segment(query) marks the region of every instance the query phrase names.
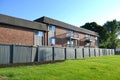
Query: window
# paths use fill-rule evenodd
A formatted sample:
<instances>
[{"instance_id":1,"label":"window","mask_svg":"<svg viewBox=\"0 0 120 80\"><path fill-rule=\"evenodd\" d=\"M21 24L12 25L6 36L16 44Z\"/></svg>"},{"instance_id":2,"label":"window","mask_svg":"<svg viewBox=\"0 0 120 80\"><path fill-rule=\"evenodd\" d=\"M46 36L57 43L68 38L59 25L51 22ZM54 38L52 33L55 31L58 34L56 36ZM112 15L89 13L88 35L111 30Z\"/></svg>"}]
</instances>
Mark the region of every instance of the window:
<instances>
[{"instance_id":1,"label":"window","mask_svg":"<svg viewBox=\"0 0 120 80\"><path fill-rule=\"evenodd\" d=\"M97 48L98 46L98 37L95 37L95 42Z\"/></svg>"},{"instance_id":2,"label":"window","mask_svg":"<svg viewBox=\"0 0 120 80\"><path fill-rule=\"evenodd\" d=\"M90 47L90 43L86 43L85 47L86 45L86 47Z\"/></svg>"},{"instance_id":3,"label":"window","mask_svg":"<svg viewBox=\"0 0 120 80\"><path fill-rule=\"evenodd\" d=\"M55 38L53 37L52 36L49 40L50 45L51 44L55 44Z\"/></svg>"},{"instance_id":4,"label":"window","mask_svg":"<svg viewBox=\"0 0 120 80\"><path fill-rule=\"evenodd\" d=\"M44 33L40 31L37 31L36 29L34 36L34 45L43 45L44 43Z\"/></svg>"},{"instance_id":5,"label":"window","mask_svg":"<svg viewBox=\"0 0 120 80\"><path fill-rule=\"evenodd\" d=\"M72 41L68 40L67 42L67 46L70 46L68 47L73 46L74 46L74 40L70 40Z\"/></svg>"},{"instance_id":6,"label":"window","mask_svg":"<svg viewBox=\"0 0 120 80\"><path fill-rule=\"evenodd\" d=\"M49 25L49 30L53 32L55 32L56 28L55 26L51 25Z\"/></svg>"},{"instance_id":7,"label":"window","mask_svg":"<svg viewBox=\"0 0 120 80\"><path fill-rule=\"evenodd\" d=\"M68 30L67 33L69 33L73 34L74 32L72 30Z\"/></svg>"},{"instance_id":8,"label":"window","mask_svg":"<svg viewBox=\"0 0 120 80\"><path fill-rule=\"evenodd\" d=\"M90 38L90 35L86 34L86 38Z\"/></svg>"},{"instance_id":9,"label":"window","mask_svg":"<svg viewBox=\"0 0 120 80\"><path fill-rule=\"evenodd\" d=\"M39 36L43 36L43 32L39 31L35 31L35 35Z\"/></svg>"}]
</instances>

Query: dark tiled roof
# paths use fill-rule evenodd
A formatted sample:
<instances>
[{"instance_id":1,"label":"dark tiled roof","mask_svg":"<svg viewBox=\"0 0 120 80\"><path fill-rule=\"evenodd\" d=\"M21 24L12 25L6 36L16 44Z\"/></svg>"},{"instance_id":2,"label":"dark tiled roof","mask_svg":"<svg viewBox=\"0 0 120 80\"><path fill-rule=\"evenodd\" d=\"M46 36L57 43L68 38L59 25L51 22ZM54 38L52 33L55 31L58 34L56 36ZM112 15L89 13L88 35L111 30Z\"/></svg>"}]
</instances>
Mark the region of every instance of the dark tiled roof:
<instances>
[{"instance_id":1,"label":"dark tiled roof","mask_svg":"<svg viewBox=\"0 0 120 80\"><path fill-rule=\"evenodd\" d=\"M97 36L99 36L96 32L92 31L82 28L77 27L69 24L65 23L64 22L53 19L52 19L44 16L40 18L35 20L35 21L44 23L49 24L55 25L60 27L72 30L83 33L92 35Z\"/></svg>"},{"instance_id":2,"label":"dark tiled roof","mask_svg":"<svg viewBox=\"0 0 120 80\"><path fill-rule=\"evenodd\" d=\"M26 28L38 30L47 31L47 26L45 24L32 21L22 19L9 16L8 16L1 14L0 15L0 23L8 24L11 25L18 26Z\"/></svg>"}]
</instances>

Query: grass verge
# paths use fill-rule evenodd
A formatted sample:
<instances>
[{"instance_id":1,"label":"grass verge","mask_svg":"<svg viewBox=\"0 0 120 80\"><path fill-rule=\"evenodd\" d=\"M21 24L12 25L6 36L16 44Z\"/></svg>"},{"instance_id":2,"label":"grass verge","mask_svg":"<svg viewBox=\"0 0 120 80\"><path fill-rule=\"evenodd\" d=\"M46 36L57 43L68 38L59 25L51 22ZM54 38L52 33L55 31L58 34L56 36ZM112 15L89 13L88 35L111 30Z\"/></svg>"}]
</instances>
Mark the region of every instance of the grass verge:
<instances>
[{"instance_id":1,"label":"grass verge","mask_svg":"<svg viewBox=\"0 0 120 80\"><path fill-rule=\"evenodd\" d=\"M96 57L83 59L75 60L67 60L63 62L59 62L54 64L35 65L31 66L20 66L16 67L0 68L0 76L1 76L0 80L120 80L120 75L119 77L120 71L120 56L104 56L102 57Z\"/></svg>"}]
</instances>

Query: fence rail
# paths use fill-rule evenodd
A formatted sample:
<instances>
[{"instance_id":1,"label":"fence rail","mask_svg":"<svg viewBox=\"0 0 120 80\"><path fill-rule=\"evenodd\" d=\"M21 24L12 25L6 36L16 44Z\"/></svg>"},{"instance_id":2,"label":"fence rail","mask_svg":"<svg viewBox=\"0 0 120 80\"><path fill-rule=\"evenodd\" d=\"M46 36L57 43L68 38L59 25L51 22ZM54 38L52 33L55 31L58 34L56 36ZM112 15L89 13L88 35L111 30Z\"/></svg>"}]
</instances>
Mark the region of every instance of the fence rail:
<instances>
[{"instance_id":1,"label":"fence rail","mask_svg":"<svg viewBox=\"0 0 120 80\"><path fill-rule=\"evenodd\" d=\"M4 44L0 44L0 64L8 64L21 63L36 62L52 61L59 60L74 59L86 58L90 57L103 56L108 55L112 55L116 54L114 53L114 49L109 49L93 48L72 48L66 47L68 48L62 47L54 47L42 46L36 47L32 46L16 45Z\"/></svg>"}]
</instances>

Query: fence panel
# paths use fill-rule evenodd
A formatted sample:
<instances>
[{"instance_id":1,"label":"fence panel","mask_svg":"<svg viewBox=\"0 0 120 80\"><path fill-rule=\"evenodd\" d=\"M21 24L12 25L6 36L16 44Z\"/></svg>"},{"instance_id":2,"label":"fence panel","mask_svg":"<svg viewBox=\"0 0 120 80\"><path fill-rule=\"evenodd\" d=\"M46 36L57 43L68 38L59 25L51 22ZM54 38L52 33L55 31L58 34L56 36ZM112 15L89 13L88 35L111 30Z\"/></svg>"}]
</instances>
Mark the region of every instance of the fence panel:
<instances>
[{"instance_id":1,"label":"fence panel","mask_svg":"<svg viewBox=\"0 0 120 80\"><path fill-rule=\"evenodd\" d=\"M103 56L103 49L99 49L100 55L101 56Z\"/></svg>"},{"instance_id":2,"label":"fence panel","mask_svg":"<svg viewBox=\"0 0 120 80\"><path fill-rule=\"evenodd\" d=\"M105 55L109 55L109 49L106 49L107 54Z\"/></svg>"},{"instance_id":3,"label":"fence panel","mask_svg":"<svg viewBox=\"0 0 120 80\"><path fill-rule=\"evenodd\" d=\"M31 58L32 54L32 47L30 46L17 45L13 45L13 63L23 63L32 62Z\"/></svg>"},{"instance_id":4,"label":"fence panel","mask_svg":"<svg viewBox=\"0 0 120 80\"><path fill-rule=\"evenodd\" d=\"M9 64L10 62L11 57L10 59L11 56L11 45L8 45L0 44L0 64Z\"/></svg>"},{"instance_id":5,"label":"fence panel","mask_svg":"<svg viewBox=\"0 0 120 80\"><path fill-rule=\"evenodd\" d=\"M114 49L111 50L113 56L115 53Z\"/></svg>"},{"instance_id":6,"label":"fence panel","mask_svg":"<svg viewBox=\"0 0 120 80\"><path fill-rule=\"evenodd\" d=\"M65 60L65 48L59 47L54 47L54 60Z\"/></svg>"},{"instance_id":7,"label":"fence panel","mask_svg":"<svg viewBox=\"0 0 120 80\"><path fill-rule=\"evenodd\" d=\"M94 48L90 48L89 51L90 49L90 57L94 57L95 55Z\"/></svg>"},{"instance_id":8,"label":"fence panel","mask_svg":"<svg viewBox=\"0 0 120 80\"><path fill-rule=\"evenodd\" d=\"M110 49L107 49L107 55L110 55Z\"/></svg>"},{"instance_id":9,"label":"fence panel","mask_svg":"<svg viewBox=\"0 0 120 80\"><path fill-rule=\"evenodd\" d=\"M83 58L83 48L76 48L76 58L79 59L79 58Z\"/></svg>"},{"instance_id":10,"label":"fence panel","mask_svg":"<svg viewBox=\"0 0 120 80\"><path fill-rule=\"evenodd\" d=\"M38 62L45 61L52 61L53 59L53 47L41 46L39 46L38 49Z\"/></svg>"},{"instance_id":11,"label":"fence panel","mask_svg":"<svg viewBox=\"0 0 120 80\"><path fill-rule=\"evenodd\" d=\"M104 49L105 53L106 56L107 54L107 49Z\"/></svg>"},{"instance_id":12,"label":"fence panel","mask_svg":"<svg viewBox=\"0 0 120 80\"><path fill-rule=\"evenodd\" d=\"M111 49L109 49L109 55L111 55Z\"/></svg>"},{"instance_id":13,"label":"fence panel","mask_svg":"<svg viewBox=\"0 0 120 80\"><path fill-rule=\"evenodd\" d=\"M103 57L105 54L105 49L102 49Z\"/></svg>"},{"instance_id":14,"label":"fence panel","mask_svg":"<svg viewBox=\"0 0 120 80\"><path fill-rule=\"evenodd\" d=\"M90 53L89 48L84 48L84 58L86 58L90 57Z\"/></svg>"},{"instance_id":15,"label":"fence panel","mask_svg":"<svg viewBox=\"0 0 120 80\"><path fill-rule=\"evenodd\" d=\"M75 48L66 48L66 59L75 59Z\"/></svg>"},{"instance_id":16,"label":"fence panel","mask_svg":"<svg viewBox=\"0 0 120 80\"><path fill-rule=\"evenodd\" d=\"M110 54L109 52L110 56L111 54L111 49L109 49Z\"/></svg>"},{"instance_id":17,"label":"fence panel","mask_svg":"<svg viewBox=\"0 0 120 80\"><path fill-rule=\"evenodd\" d=\"M112 49L110 49L110 53L112 56Z\"/></svg>"},{"instance_id":18,"label":"fence panel","mask_svg":"<svg viewBox=\"0 0 120 80\"><path fill-rule=\"evenodd\" d=\"M116 56L117 55L120 55L120 48L117 48L115 51ZM112 50L111 51L112 53Z\"/></svg>"},{"instance_id":19,"label":"fence panel","mask_svg":"<svg viewBox=\"0 0 120 80\"><path fill-rule=\"evenodd\" d=\"M99 56L99 48L95 48L95 56Z\"/></svg>"},{"instance_id":20,"label":"fence panel","mask_svg":"<svg viewBox=\"0 0 120 80\"><path fill-rule=\"evenodd\" d=\"M32 47L32 62L38 61L37 60L37 47Z\"/></svg>"}]
</instances>

